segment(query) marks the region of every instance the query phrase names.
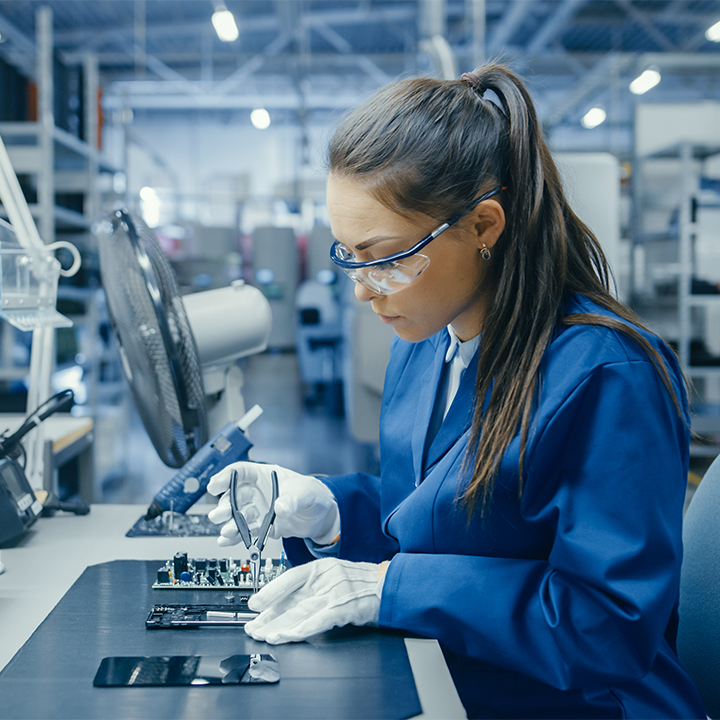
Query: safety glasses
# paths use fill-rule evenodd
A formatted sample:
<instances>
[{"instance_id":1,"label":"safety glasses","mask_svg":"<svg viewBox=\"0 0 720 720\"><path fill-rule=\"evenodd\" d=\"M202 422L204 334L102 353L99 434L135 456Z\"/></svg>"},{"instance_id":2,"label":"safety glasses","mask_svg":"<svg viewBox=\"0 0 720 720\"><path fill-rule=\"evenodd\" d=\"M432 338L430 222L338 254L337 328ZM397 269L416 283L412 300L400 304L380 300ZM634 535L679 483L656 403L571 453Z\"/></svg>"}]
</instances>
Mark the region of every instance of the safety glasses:
<instances>
[{"instance_id":1,"label":"safety glasses","mask_svg":"<svg viewBox=\"0 0 720 720\"><path fill-rule=\"evenodd\" d=\"M333 263L340 267L351 280L358 282L377 294L388 295L403 289L419 276L430 264L430 259L426 256L418 253L427 245L482 202L498 194L502 188L498 187L475 199L466 212L457 215L442 224L406 251L399 252L379 259L359 263L352 252L336 240L333 244L330 252Z\"/></svg>"}]
</instances>

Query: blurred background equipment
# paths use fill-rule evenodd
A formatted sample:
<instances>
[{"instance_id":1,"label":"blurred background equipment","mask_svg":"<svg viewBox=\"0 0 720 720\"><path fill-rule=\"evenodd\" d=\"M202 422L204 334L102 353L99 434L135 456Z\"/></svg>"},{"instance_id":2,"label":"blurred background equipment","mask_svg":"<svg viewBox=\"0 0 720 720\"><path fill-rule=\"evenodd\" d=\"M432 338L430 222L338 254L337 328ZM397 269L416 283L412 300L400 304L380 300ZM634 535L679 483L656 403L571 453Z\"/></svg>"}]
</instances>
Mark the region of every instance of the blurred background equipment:
<instances>
[{"instance_id":1,"label":"blurred background equipment","mask_svg":"<svg viewBox=\"0 0 720 720\"><path fill-rule=\"evenodd\" d=\"M153 443L163 462L173 467L181 467L208 439L208 423L199 357L182 299L173 274L151 230L140 220L118 210L111 218L98 226L98 244L102 279L113 329L118 340L122 366L133 393L136 404Z\"/></svg>"},{"instance_id":2,"label":"blurred background equipment","mask_svg":"<svg viewBox=\"0 0 720 720\"><path fill-rule=\"evenodd\" d=\"M30 412L30 408L44 408L51 392L51 380L54 367L54 328L72 326L72 321L56 311L57 287L59 276L72 277L79 270L81 262L79 252L70 242L62 241L46 244L40 236L3 142L0 137L0 195L10 223L0 220L0 316L18 330L32 333L32 343L26 412ZM31 430L36 429L28 439L28 449L21 448L26 460L24 467L32 486L44 487L46 461L43 429L39 424L44 417L35 417L34 411L13 436L13 453L18 451L17 443ZM72 254L72 265L64 269L53 253L61 247ZM12 451L6 446L7 454ZM69 394L72 403L72 390Z\"/></svg>"},{"instance_id":3,"label":"blurred background equipment","mask_svg":"<svg viewBox=\"0 0 720 720\"><path fill-rule=\"evenodd\" d=\"M293 348L295 343L295 294L299 279L299 250L296 236L292 228L272 227L257 227L253 234L253 266L255 270L255 282L268 300L272 309L273 325L268 343L271 348L282 350Z\"/></svg>"},{"instance_id":4,"label":"blurred background equipment","mask_svg":"<svg viewBox=\"0 0 720 720\"><path fill-rule=\"evenodd\" d=\"M51 397L27 417L19 429L9 434L7 430L0 435L0 545L16 539L29 527L33 524L43 510L43 504L36 497L25 474L28 459L26 450L21 442L26 435L53 414L69 408L73 401L73 390L66 390ZM48 508L76 511L79 506L59 502L56 497L50 498L45 492L43 500L50 500ZM86 504L82 510L83 514L90 510Z\"/></svg>"},{"instance_id":5,"label":"blurred background equipment","mask_svg":"<svg viewBox=\"0 0 720 720\"><path fill-rule=\"evenodd\" d=\"M201 450L200 463L172 480L167 492L177 494L176 503L162 495L156 497L157 507L148 512L148 520L168 508L182 513L203 494L211 473L246 455L250 445L236 425L245 413L242 395L242 373L235 363L236 358L262 351L266 346L272 320L268 303L258 290L237 281L229 288L191 295L185 304L173 273L152 230L140 219L123 210L119 210L97 227L101 271L113 328L117 338L124 371L145 427L160 457L167 466L177 468L184 466Z\"/></svg>"},{"instance_id":6,"label":"blurred background equipment","mask_svg":"<svg viewBox=\"0 0 720 720\"><path fill-rule=\"evenodd\" d=\"M675 346L693 380L693 426L702 441L692 443L692 463L699 476L720 449L720 328L718 232L720 94L718 90L720 0L406 0L328 0L322 3L233 0L225 5L220 33L206 0L118 0L109 4L89 0L0 0L0 133L43 242L72 242L83 258L77 275L58 280L56 310L74 324L53 331L51 390L73 387L73 421L84 420L90 462L66 459L57 449L44 480L64 500L82 490L83 498L127 503L155 493L175 474L159 458L130 396L100 280L99 247L91 226L121 207L142 218L157 238L189 315L194 302L213 310L207 290L231 293L237 279L260 290L272 309L274 320L266 351L209 369L200 360L208 439L225 424L211 415L240 417L239 400L266 410L253 429L254 457L284 463L304 473L378 469L377 424L391 331L355 300L343 277L331 283L327 255L331 232L324 196L327 140L341 115L396 78L421 75L450 79L493 58L523 76L577 212L599 236L613 268L618 293L650 327ZM0 326L0 411L25 411L30 383L31 334L3 322ZM214 326L203 321L192 329L202 355L201 331ZM73 263L67 250L57 249L57 258L66 269ZM346 452L327 452L338 441Z\"/></svg>"},{"instance_id":7,"label":"blurred background equipment","mask_svg":"<svg viewBox=\"0 0 720 720\"><path fill-rule=\"evenodd\" d=\"M344 411L343 402L343 308L349 298L352 288L345 275L337 272L330 259L329 250L333 240L330 229L321 225L315 225L307 238L306 255L306 280L298 286L295 301L297 314L296 349L300 373L307 390L305 401L310 404L323 404L333 414L342 415Z\"/></svg>"},{"instance_id":8,"label":"blurred background equipment","mask_svg":"<svg viewBox=\"0 0 720 720\"><path fill-rule=\"evenodd\" d=\"M34 496L25 474L19 464L11 458L5 457L0 459L0 546L14 540L24 533L37 519L42 511L42 505Z\"/></svg>"}]
</instances>

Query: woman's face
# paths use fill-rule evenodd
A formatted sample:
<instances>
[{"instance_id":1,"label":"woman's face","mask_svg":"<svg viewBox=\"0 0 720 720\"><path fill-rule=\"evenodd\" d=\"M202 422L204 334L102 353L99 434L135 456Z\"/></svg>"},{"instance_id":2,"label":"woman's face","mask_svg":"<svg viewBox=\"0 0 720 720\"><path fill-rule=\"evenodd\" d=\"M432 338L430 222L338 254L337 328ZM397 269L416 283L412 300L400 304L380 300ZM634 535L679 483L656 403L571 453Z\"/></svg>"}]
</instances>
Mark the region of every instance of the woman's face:
<instances>
[{"instance_id":1,"label":"woman's face","mask_svg":"<svg viewBox=\"0 0 720 720\"><path fill-rule=\"evenodd\" d=\"M484 243L491 249L504 227L504 216L501 206L495 200L487 200L420 251L431 260L423 273L404 289L389 295L380 295L359 283L355 283L355 295L362 301L371 303L373 311L403 339L410 342L418 342L426 339L450 324L461 340L468 340L481 332L484 307L487 299L483 291L488 261L482 259L480 249ZM438 220L419 213L411 219L391 211L374 198L354 179L331 175L328 182L327 201L333 234L338 241L352 251L360 261L374 260L408 249L438 226Z\"/></svg>"}]
</instances>

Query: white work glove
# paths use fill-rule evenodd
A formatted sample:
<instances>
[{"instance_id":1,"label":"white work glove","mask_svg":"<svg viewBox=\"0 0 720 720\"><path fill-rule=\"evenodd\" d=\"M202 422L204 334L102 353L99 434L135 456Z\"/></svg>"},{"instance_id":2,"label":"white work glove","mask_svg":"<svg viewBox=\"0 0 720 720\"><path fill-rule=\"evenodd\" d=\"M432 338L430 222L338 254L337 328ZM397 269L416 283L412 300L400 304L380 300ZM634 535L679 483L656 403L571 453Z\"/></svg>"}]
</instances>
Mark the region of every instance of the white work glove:
<instances>
[{"instance_id":1,"label":"white work glove","mask_svg":"<svg viewBox=\"0 0 720 720\"><path fill-rule=\"evenodd\" d=\"M353 562L334 558L324 558L289 569L248 599L248 607L261 615L245 625L245 632L256 640L276 644L303 640L334 627L348 625L377 625L379 617L381 586L388 563Z\"/></svg>"},{"instance_id":2,"label":"white work glove","mask_svg":"<svg viewBox=\"0 0 720 720\"><path fill-rule=\"evenodd\" d=\"M319 545L331 544L340 533L340 522L338 505L330 489L315 477L301 475L285 468L274 465L245 462L239 462L230 465L211 478L206 490L212 495L222 495L217 506L208 515L209 519L216 524L223 524L218 542L221 547L239 543L241 539L232 516L229 494L230 477L233 470L238 473L236 492L240 512L244 515L251 533L257 533L267 512L272 494L271 472L276 471L278 479L278 495L275 505L276 518L268 533L271 538L290 537L307 538Z\"/></svg>"}]
</instances>

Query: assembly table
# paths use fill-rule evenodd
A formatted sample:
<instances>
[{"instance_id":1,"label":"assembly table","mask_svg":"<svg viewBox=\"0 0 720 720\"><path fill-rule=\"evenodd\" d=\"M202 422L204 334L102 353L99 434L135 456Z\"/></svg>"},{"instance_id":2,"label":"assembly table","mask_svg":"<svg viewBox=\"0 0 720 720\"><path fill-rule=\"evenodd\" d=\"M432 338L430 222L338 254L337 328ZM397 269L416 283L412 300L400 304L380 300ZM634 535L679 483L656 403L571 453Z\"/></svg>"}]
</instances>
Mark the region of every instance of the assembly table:
<instances>
[{"instance_id":1,"label":"assembly table","mask_svg":"<svg viewBox=\"0 0 720 720\"><path fill-rule=\"evenodd\" d=\"M186 551L190 557L213 557L220 554L214 537L181 538L165 537L127 538L124 534L144 512L145 507L140 505L106 505L96 504L88 516L76 516L62 513L50 518L40 518L14 546L0 550L0 559L6 570L0 577L0 670L5 667L68 591L73 587L89 567L117 560L167 560L179 551ZM405 637L404 642L423 713L417 717L454 719L466 717L438 644L433 640ZM265 557L280 557L280 542L268 540ZM145 631L152 634L167 632L209 632L213 631L160 631ZM359 632L359 643L367 642L370 637ZM273 652L272 647L262 644L265 652ZM200 505L196 511L201 512L208 507ZM232 547L225 552L232 556ZM149 651L141 654L160 654Z\"/></svg>"}]
</instances>

